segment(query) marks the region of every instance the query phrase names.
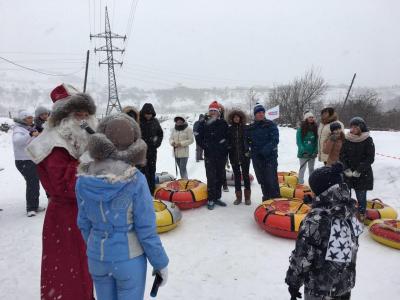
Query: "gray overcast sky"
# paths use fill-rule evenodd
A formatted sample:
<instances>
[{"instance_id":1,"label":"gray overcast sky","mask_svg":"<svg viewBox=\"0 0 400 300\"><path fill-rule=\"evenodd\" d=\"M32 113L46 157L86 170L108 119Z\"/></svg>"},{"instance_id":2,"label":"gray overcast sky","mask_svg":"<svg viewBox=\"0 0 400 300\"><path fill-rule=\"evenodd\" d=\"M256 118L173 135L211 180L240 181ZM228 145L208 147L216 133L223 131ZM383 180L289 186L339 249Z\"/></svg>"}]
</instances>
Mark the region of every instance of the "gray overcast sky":
<instances>
[{"instance_id":1,"label":"gray overcast sky","mask_svg":"<svg viewBox=\"0 0 400 300\"><path fill-rule=\"evenodd\" d=\"M302 74L311 67L317 68L330 84L349 83L354 72L358 73L357 85L374 86L387 86L400 84L400 0L275 0L140 0L137 6L133 30L124 59L124 67L117 72L118 82L131 86L164 88L179 83L193 87L246 85L261 84L269 85L284 83ZM35 0L0 0L0 56L12 59L26 65L58 73L66 73L79 69L83 62L86 49L102 45L103 41L89 42L89 31L99 32L100 8L108 3L113 31L122 34L126 33L132 0ZM91 80L105 82L106 67L100 69L94 64L101 58L92 54ZM34 79L42 76L23 71L15 71L13 67L0 61L0 70L11 76L20 76ZM104 7L101 20L104 27Z\"/></svg>"}]
</instances>

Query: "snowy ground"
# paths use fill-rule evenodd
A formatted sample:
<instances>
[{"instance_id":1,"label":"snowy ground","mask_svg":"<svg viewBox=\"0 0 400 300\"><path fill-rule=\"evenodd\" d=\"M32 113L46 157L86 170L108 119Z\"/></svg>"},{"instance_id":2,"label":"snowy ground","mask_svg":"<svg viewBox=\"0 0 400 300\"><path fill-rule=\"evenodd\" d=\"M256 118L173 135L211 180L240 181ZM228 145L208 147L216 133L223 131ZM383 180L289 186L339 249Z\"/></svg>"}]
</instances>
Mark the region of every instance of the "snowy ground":
<instances>
[{"instance_id":1,"label":"snowy ground","mask_svg":"<svg viewBox=\"0 0 400 300\"><path fill-rule=\"evenodd\" d=\"M253 187L253 204L249 207L242 205L233 207L234 191L231 187L229 193L223 193L223 200L229 203L227 208L216 207L215 211L208 211L205 207L198 209L184 212L181 224L173 231L160 235L170 258L170 272L168 285L159 290L159 299L204 299L208 300L225 299L290 299L284 279L288 264L288 258L294 246L294 241L274 237L259 229L253 218L253 213L261 198L260 188L254 182ZM0 208L4 209L0 214L0 300L39 299L40 262L41 258L41 233L44 214L31 218L25 217L25 184L22 177L15 168L11 142L11 132L7 133L0 132L0 167L6 168L0 174ZM359 255L357 263L357 280L352 299L397 299L400 292L400 266L399 251L378 244L365 232L361 237ZM400 160L378 156L373 166L375 175L375 190L369 194L369 198L379 197L400 211ZM298 170L295 142L295 130L288 128L280 128L281 142L279 150L279 170ZM373 132L377 153L400 157L400 133L388 132ZM174 174L175 168L171 149L168 143L169 132L173 121L166 121L161 124L165 130L165 139L159 153L158 171L167 171ZM205 180L204 163L196 163L194 159L194 145L192 145L188 171L191 178ZM152 278L148 275L145 298L149 299ZM41 193L41 205L46 205L45 194Z\"/></svg>"}]
</instances>

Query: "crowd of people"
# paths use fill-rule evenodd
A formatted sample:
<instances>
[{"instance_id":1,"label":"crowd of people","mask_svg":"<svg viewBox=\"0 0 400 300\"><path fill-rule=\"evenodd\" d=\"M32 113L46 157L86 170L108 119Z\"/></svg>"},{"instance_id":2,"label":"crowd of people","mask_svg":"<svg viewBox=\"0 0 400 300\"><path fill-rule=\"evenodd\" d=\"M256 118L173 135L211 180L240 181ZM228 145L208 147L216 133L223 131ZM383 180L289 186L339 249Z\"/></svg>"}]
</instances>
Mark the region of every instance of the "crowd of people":
<instances>
[{"instance_id":1,"label":"crowd of people","mask_svg":"<svg viewBox=\"0 0 400 300\"><path fill-rule=\"evenodd\" d=\"M93 282L99 299L143 299L147 258L165 285L168 273L168 258L156 231L152 198L155 188L157 153L164 135L152 104L146 102L140 111L131 106L125 107L122 113L102 119L99 124L95 117L96 107L92 98L69 85L62 84L51 92L53 107L51 112L40 106L34 116L26 111L20 111L15 121L13 140L16 167L26 181L26 208L28 218L45 209L39 206L39 181L43 186L49 201L44 222L42 240L43 246L41 272L41 299L49 300L61 295L63 299L86 300L93 299ZM355 280L355 263L361 226L365 213L367 191L373 188L372 165L375 153L374 144L365 121L358 116L349 121L350 131L345 135L343 126L333 108L328 107L321 110L321 120L319 126L312 112L306 112L296 134L299 163L299 183L305 183L304 175L308 165L310 187L316 196L312 201L312 209L302 224L286 278L292 300L299 296L299 288L304 283L306 299L349 299ZM234 174L235 190L234 206L243 203L251 205L251 191L249 173L251 161L262 192L262 200L281 197L277 175L279 134L278 125L266 118L266 108L258 103L253 107L253 121L249 124L247 114L239 109L231 109L225 117L225 108L218 101L212 101L205 115L201 114L192 131L183 115L176 115L169 140L181 178L188 179L187 165L190 145L196 141L196 162L204 160L208 192L208 209L228 206L222 199L222 191L226 181L226 165L229 160ZM326 165L314 171L316 157ZM335 231L347 233L343 240L334 237ZM338 243L347 243L347 251L333 252L341 247ZM355 191L357 202L351 199L351 188ZM83 128L92 128L93 133Z\"/></svg>"}]
</instances>

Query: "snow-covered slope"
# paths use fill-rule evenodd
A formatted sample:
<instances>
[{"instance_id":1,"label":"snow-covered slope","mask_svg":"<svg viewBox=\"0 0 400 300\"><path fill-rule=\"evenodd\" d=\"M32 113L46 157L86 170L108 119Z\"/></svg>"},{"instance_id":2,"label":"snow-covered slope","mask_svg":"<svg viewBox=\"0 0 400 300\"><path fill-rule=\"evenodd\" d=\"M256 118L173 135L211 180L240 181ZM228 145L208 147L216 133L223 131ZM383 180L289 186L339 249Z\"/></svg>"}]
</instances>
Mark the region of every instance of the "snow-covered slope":
<instances>
[{"instance_id":1,"label":"snow-covered slope","mask_svg":"<svg viewBox=\"0 0 400 300\"><path fill-rule=\"evenodd\" d=\"M284 280L290 254L294 247L294 241L274 237L259 229L253 218L254 209L261 201L260 187L255 182L252 187L253 191L253 203L250 207L242 205L233 207L234 191L231 187L229 193L223 193L223 198L228 204L227 208L216 207L215 211L208 211L205 207L189 211L184 211L182 222L174 231L160 235L171 261L169 266L170 274L168 284L159 290L159 298L167 300L188 299L220 300L229 299L269 299L273 300L290 299ZM0 214L0 299L9 300L39 299L40 262L41 258L41 233L44 214L31 218L25 217L25 182L14 166L11 141L11 132L7 133L0 132L0 166L6 169L0 172L0 208L5 209ZM398 274L400 267L399 251L377 244L366 232L361 236L359 255L357 263L357 280L352 299L397 299L400 292L400 278ZM400 211L400 160L377 155L373 167L375 175L375 190L369 193L369 198L379 197ZM297 170L299 165L296 157L295 130L288 128L280 128L281 141L279 149L279 170ZM388 132L372 132L377 153L400 157L400 133ZM170 128L174 125L170 119L161 124L165 131L165 139L159 151L158 171L167 171L174 174L175 166L168 140ZM195 148L192 144L188 167L189 177L205 181L204 163L195 163L194 156ZM145 298L149 299L149 293L153 279L149 271ZM42 192L41 205L46 205L44 193ZM196 117L192 115L191 122Z\"/></svg>"}]
</instances>

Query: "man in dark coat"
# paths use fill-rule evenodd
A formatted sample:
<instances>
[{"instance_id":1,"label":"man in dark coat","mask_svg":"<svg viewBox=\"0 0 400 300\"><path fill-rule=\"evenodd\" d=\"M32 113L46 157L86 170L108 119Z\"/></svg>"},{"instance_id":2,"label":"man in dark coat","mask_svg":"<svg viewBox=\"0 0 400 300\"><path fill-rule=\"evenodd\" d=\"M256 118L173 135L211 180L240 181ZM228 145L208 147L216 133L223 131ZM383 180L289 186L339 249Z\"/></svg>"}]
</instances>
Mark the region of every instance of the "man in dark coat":
<instances>
[{"instance_id":1,"label":"man in dark coat","mask_svg":"<svg viewBox=\"0 0 400 300\"><path fill-rule=\"evenodd\" d=\"M277 173L278 161L277 162L278 154L279 132L277 125L273 121L265 119L265 109L261 104L257 103L254 109L255 120L248 128L246 136L246 142L251 151L251 157L258 182L261 186L264 201L268 199L280 197L280 193Z\"/></svg>"},{"instance_id":2,"label":"man in dark coat","mask_svg":"<svg viewBox=\"0 0 400 300\"><path fill-rule=\"evenodd\" d=\"M227 206L221 199L221 190L225 176L225 165L227 158L227 133L228 125L226 121L221 118L220 106L218 102L214 100L209 107L209 115L200 123L196 137L196 141L199 146L204 149L205 163L208 193L208 209L213 210L215 204L222 206Z\"/></svg>"},{"instance_id":3,"label":"man in dark coat","mask_svg":"<svg viewBox=\"0 0 400 300\"><path fill-rule=\"evenodd\" d=\"M140 112L140 126L143 139L147 145L147 162L145 166L141 170L146 177L149 187L150 191L152 195L154 194L155 186L156 160L157 162L157 148L161 145L163 138L163 131L158 120L155 118L156 114L153 105L149 103L145 103L142 108Z\"/></svg>"},{"instance_id":4,"label":"man in dark coat","mask_svg":"<svg viewBox=\"0 0 400 300\"><path fill-rule=\"evenodd\" d=\"M364 218L366 207L367 190L372 190L374 181L372 168L371 166L374 161L375 155L375 148L374 143L364 120L358 116L350 120L350 132L346 133L345 140L340 153L340 160L344 165L345 169L344 173L346 182L350 188L355 190L356 197L359 203L359 211L362 219Z\"/></svg>"},{"instance_id":5,"label":"man in dark coat","mask_svg":"<svg viewBox=\"0 0 400 300\"><path fill-rule=\"evenodd\" d=\"M205 120L204 119L204 115L202 114L200 114L198 120L194 123L193 128L193 133L195 137L198 133L198 129L200 125L201 121ZM196 162L199 162L200 160L204 160L203 155L203 150L200 146L200 145L196 143Z\"/></svg>"},{"instance_id":6,"label":"man in dark coat","mask_svg":"<svg viewBox=\"0 0 400 300\"><path fill-rule=\"evenodd\" d=\"M358 238L363 230L362 225L356 217L356 202L351 199L349 190L342 177L343 167L339 162L330 167L325 166L314 171L309 178L309 185L317 197L313 200L311 210L302 222L297 239L295 248L290 258L290 264L285 281L288 285L292 300L302 297L298 289L304 284L305 300L319 300L323 299L340 300L350 299L351 290L355 285L357 252L358 248Z\"/></svg>"},{"instance_id":7,"label":"man in dark coat","mask_svg":"<svg viewBox=\"0 0 400 300\"><path fill-rule=\"evenodd\" d=\"M235 188L236 200L234 201L234 205L239 205L242 201L242 195L241 182L243 177L245 201L246 206L251 204L251 194L249 173L250 161L250 154L245 141L245 130L247 129L245 113L239 109L234 109L228 113L228 122L230 125L228 129L228 144L229 158L232 168L234 174Z\"/></svg>"}]
</instances>

